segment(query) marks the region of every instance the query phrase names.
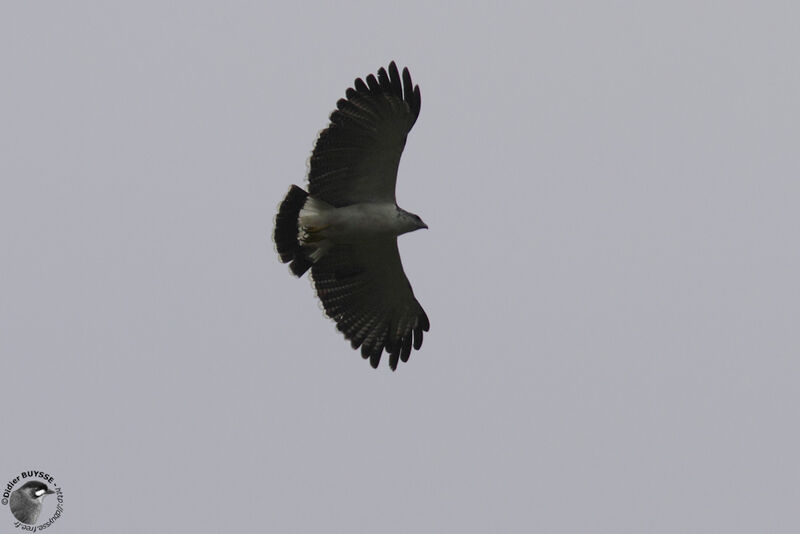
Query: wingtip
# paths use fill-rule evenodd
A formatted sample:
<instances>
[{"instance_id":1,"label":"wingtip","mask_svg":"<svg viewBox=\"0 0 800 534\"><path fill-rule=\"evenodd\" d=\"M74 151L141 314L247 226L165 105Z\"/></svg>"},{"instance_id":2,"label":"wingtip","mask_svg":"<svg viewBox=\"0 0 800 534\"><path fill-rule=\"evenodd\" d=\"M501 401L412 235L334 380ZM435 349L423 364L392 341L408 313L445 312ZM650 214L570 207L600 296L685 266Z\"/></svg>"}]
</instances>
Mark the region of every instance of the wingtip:
<instances>
[{"instance_id":1,"label":"wingtip","mask_svg":"<svg viewBox=\"0 0 800 534\"><path fill-rule=\"evenodd\" d=\"M377 80L374 74L369 74L366 79L367 85L371 93L380 93L380 85Z\"/></svg>"},{"instance_id":2,"label":"wingtip","mask_svg":"<svg viewBox=\"0 0 800 534\"><path fill-rule=\"evenodd\" d=\"M370 357L370 364L373 369L377 369L378 366L380 362L381 357L381 353L373 353Z\"/></svg>"},{"instance_id":3,"label":"wingtip","mask_svg":"<svg viewBox=\"0 0 800 534\"><path fill-rule=\"evenodd\" d=\"M369 88L361 77L355 79L354 84L354 88L356 92L363 93L369 93ZM349 94L347 98L352 98Z\"/></svg>"}]
</instances>

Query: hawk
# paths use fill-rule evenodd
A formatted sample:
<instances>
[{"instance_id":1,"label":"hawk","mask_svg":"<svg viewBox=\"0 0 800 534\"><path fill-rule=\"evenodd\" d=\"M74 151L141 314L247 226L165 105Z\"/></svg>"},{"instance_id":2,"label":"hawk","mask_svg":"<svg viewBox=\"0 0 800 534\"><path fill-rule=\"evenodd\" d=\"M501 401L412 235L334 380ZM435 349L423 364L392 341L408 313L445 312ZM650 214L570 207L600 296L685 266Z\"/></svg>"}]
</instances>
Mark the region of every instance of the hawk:
<instances>
[{"instance_id":1,"label":"hawk","mask_svg":"<svg viewBox=\"0 0 800 534\"><path fill-rule=\"evenodd\" d=\"M389 354L389 367L395 371L399 361L407 362L412 348L419 350L430 325L428 317L415 296L403 269L397 245L397 236L427 227L420 217L397 206L395 194L398 167L408 134L418 118L421 102L419 87L413 84L407 67L399 75L395 62L365 79L357 78L331 113L328 126L318 136L309 163L308 192L293 184L278 208L273 236L281 262L288 263L292 273L299 277L310 269L310 277L327 316L335 321L338 329L375 369L378 365L384 350Z\"/></svg>"}]
</instances>

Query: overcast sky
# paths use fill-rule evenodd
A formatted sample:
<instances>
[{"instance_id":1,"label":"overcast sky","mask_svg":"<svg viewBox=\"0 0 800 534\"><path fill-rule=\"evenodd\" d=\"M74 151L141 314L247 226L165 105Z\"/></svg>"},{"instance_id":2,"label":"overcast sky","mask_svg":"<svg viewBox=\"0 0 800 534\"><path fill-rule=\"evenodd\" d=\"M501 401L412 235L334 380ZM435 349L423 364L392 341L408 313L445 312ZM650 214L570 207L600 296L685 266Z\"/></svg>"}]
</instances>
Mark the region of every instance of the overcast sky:
<instances>
[{"instance_id":1,"label":"overcast sky","mask_svg":"<svg viewBox=\"0 0 800 534\"><path fill-rule=\"evenodd\" d=\"M5 2L0 10L0 387L0 481L31 468L50 472L64 491L64 515L51 528L53 534L100 532L309 532L792 533L800 531L800 362L800 209L800 35L798 2L527 2L516 7L418 2L299 2L289 7L266 2ZM399 238L405 270L432 323L423 347L392 374L385 359L377 371L362 360L323 315L307 279L296 280L278 260L270 237L275 209L291 183L302 185L312 143L347 86L393 60L410 69L424 102L400 165L397 200L431 227ZM0 511L0 531L14 531L8 508ZM53 513L56 501L47 498L42 519Z\"/></svg>"}]
</instances>

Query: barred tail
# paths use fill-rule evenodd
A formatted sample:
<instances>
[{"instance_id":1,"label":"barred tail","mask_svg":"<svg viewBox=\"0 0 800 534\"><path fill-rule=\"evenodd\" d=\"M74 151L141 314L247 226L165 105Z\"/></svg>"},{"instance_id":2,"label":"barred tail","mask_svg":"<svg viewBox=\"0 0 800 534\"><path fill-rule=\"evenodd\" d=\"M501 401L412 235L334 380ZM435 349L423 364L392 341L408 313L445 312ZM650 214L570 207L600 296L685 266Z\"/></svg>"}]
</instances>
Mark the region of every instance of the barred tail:
<instances>
[{"instance_id":1,"label":"barred tail","mask_svg":"<svg viewBox=\"0 0 800 534\"><path fill-rule=\"evenodd\" d=\"M275 222L274 239L281 262L290 264L290 270L298 277L305 273L311 266L313 262L306 253L298 241L298 223L300 211L305 204L308 197L308 192L293 184L289 191L279 207Z\"/></svg>"}]
</instances>

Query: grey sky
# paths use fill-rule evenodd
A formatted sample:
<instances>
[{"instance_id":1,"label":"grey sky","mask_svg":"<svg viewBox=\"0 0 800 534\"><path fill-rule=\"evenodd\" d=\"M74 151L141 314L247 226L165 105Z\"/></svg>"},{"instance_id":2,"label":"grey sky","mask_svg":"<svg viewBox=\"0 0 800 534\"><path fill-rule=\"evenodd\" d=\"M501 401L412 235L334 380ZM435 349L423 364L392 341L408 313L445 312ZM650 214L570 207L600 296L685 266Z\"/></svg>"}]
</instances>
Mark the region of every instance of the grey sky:
<instances>
[{"instance_id":1,"label":"grey sky","mask_svg":"<svg viewBox=\"0 0 800 534\"><path fill-rule=\"evenodd\" d=\"M51 472L64 489L65 511L52 533L119 532L527 532L680 533L800 531L799 265L800 82L797 2L561 2L508 7L405 2L310 3L289 7L263 2L6 2L0 10L0 251L0 349L2 353L0 478L4 482L23 469ZM430 229L399 238L404 267L432 325L424 346L395 372L371 369L323 316L306 279L297 281L278 260L269 237L275 208L291 183L302 185L312 142L346 86L392 60L409 67L422 92L422 111L401 161L397 201L429 223ZM12 524L9 510L0 510L0 531Z\"/></svg>"}]
</instances>

